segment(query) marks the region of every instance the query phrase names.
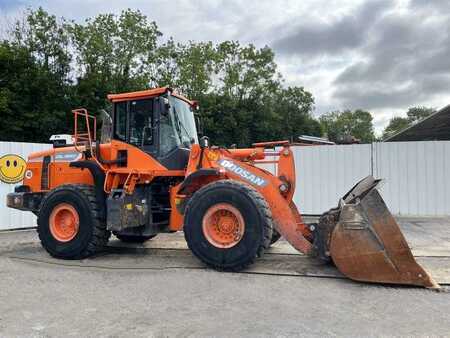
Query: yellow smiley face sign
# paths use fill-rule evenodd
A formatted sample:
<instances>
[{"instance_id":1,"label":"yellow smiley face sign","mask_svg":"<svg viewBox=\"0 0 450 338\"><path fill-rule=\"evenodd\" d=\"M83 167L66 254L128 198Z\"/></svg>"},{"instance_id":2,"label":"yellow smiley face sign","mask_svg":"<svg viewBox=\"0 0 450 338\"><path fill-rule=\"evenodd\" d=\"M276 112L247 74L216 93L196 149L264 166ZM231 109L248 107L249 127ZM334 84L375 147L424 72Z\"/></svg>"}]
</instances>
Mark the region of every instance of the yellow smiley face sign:
<instances>
[{"instance_id":1,"label":"yellow smiley face sign","mask_svg":"<svg viewBox=\"0 0 450 338\"><path fill-rule=\"evenodd\" d=\"M26 163L24 159L17 155L10 154L0 157L0 181L5 183L12 184L17 183L23 180L24 175L26 167Z\"/></svg>"}]
</instances>

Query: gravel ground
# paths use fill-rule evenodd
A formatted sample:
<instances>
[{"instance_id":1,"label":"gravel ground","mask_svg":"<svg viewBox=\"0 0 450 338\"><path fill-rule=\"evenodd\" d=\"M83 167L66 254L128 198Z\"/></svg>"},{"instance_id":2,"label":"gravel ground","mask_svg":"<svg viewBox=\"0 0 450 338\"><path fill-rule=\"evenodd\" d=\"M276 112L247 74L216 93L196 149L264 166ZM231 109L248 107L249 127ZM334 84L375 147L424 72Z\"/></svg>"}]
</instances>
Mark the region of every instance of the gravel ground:
<instances>
[{"instance_id":1,"label":"gravel ground","mask_svg":"<svg viewBox=\"0 0 450 338\"><path fill-rule=\"evenodd\" d=\"M439 292L417 288L381 286L358 283L342 279L255 275L217 272L205 269L180 269L134 270L71 267L10 259L11 255L25 245L37 245L35 231L0 234L0 337L50 337L73 336L91 337L106 336L183 337L302 336L375 337L388 336L450 336L450 293L446 290ZM126 253L129 257L123 260L126 268L132 267L131 263L146 259L159 259L150 255Z\"/></svg>"}]
</instances>

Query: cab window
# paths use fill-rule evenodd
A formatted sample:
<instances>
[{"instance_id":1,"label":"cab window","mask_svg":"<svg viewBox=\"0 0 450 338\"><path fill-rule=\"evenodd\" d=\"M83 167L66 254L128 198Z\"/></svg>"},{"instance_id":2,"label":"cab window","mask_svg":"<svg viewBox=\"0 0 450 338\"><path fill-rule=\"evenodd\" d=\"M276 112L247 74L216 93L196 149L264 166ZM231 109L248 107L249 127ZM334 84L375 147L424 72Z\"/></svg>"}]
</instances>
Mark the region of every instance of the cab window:
<instances>
[{"instance_id":1,"label":"cab window","mask_svg":"<svg viewBox=\"0 0 450 338\"><path fill-rule=\"evenodd\" d=\"M129 119L130 123L129 125L130 131L129 142L139 147L153 144L153 101L150 99L146 99L144 100L140 100L130 101L129 114Z\"/></svg>"},{"instance_id":2,"label":"cab window","mask_svg":"<svg viewBox=\"0 0 450 338\"><path fill-rule=\"evenodd\" d=\"M148 146L153 144L153 99L144 99L142 100L137 100L121 102L115 104L114 129L114 138L134 145L140 147Z\"/></svg>"}]
</instances>

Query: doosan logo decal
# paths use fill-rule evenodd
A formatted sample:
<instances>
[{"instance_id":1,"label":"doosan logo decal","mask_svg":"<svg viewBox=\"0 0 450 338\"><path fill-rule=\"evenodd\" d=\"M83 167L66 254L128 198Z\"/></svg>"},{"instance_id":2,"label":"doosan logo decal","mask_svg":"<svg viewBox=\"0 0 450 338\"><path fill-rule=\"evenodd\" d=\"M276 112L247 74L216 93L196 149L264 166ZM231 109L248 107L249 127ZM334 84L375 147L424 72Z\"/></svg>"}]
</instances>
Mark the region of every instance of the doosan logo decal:
<instances>
[{"instance_id":1,"label":"doosan logo decal","mask_svg":"<svg viewBox=\"0 0 450 338\"><path fill-rule=\"evenodd\" d=\"M55 154L54 159L57 162L72 162L77 160L81 158L81 153L75 152L63 152Z\"/></svg>"},{"instance_id":2,"label":"doosan logo decal","mask_svg":"<svg viewBox=\"0 0 450 338\"><path fill-rule=\"evenodd\" d=\"M267 181L259 176L255 175L243 168L229 160L225 159L222 159L217 162L221 166L225 169L234 173L238 175L249 182L255 185L260 187L264 187L267 183Z\"/></svg>"}]
</instances>

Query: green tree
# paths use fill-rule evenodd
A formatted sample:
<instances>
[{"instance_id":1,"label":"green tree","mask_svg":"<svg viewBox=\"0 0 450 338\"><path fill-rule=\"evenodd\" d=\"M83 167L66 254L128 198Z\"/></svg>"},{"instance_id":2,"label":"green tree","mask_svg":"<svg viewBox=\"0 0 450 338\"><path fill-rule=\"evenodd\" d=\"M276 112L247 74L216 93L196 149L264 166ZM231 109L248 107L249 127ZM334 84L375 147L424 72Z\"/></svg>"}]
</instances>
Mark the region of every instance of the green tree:
<instances>
[{"instance_id":1,"label":"green tree","mask_svg":"<svg viewBox=\"0 0 450 338\"><path fill-rule=\"evenodd\" d=\"M279 88L280 84L280 78L274 58L274 53L268 46L258 49L253 45L241 46L239 42L235 41L226 41L221 43L217 46L218 60L216 68L221 92L226 95L241 100L260 97L269 94Z\"/></svg>"},{"instance_id":2,"label":"green tree","mask_svg":"<svg viewBox=\"0 0 450 338\"><path fill-rule=\"evenodd\" d=\"M410 123L407 118L401 117L393 117L389 122L387 126L384 130L382 135L382 139L384 140L396 134L402 130L407 128L410 124Z\"/></svg>"},{"instance_id":3,"label":"green tree","mask_svg":"<svg viewBox=\"0 0 450 338\"><path fill-rule=\"evenodd\" d=\"M214 45L210 42L198 42L189 41L187 44L175 43L172 38L156 49L155 56L149 63L153 66L151 81L157 86L170 86L177 89L189 97L199 99L210 92L213 86L217 53Z\"/></svg>"},{"instance_id":4,"label":"green tree","mask_svg":"<svg viewBox=\"0 0 450 338\"><path fill-rule=\"evenodd\" d=\"M394 117L390 120L388 124L384 130L382 135L382 139L384 140L394 135L407 128L413 124L418 122L423 119L436 112L434 108L419 106L417 107L412 107L408 109L407 114L406 112L407 117Z\"/></svg>"},{"instance_id":5,"label":"green tree","mask_svg":"<svg viewBox=\"0 0 450 338\"><path fill-rule=\"evenodd\" d=\"M437 111L433 108L426 107L422 106L418 106L416 107L412 107L408 109L407 114L407 118L409 123L415 123L427 117Z\"/></svg>"},{"instance_id":6,"label":"green tree","mask_svg":"<svg viewBox=\"0 0 450 338\"><path fill-rule=\"evenodd\" d=\"M274 124L280 122L275 107L277 93L282 91L272 51L266 47L259 49L251 45L243 46L234 41L227 41L214 45L210 43L190 43L186 45L176 44L169 40L159 51L165 57L160 60L159 66L164 65L165 69L159 72L165 80L172 84L190 97L198 100L200 104L200 113L205 121L205 132L213 141L221 145L229 145L235 143L241 146L248 145L256 141L277 138L281 128Z\"/></svg>"},{"instance_id":7,"label":"green tree","mask_svg":"<svg viewBox=\"0 0 450 338\"><path fill-rule=\"evenodd\" d=\"M279 92L275 97L275 101L274 105L276 110L275 113L278 121L274 124L279 127L277 138L280 139L287 139L296 142L299 136L304 135L321 136L322 132L320 123L312 117L312 112L314 103L314 99L311 93L307 91L302 87L287 87L289 88L279 90ZM274 128L267 124L267 130Z\"/></svg>"},{"instance_id":8,"label":"green tree","mask_svg":"<svg viewBox=\"0 0 450 338\"><path fill-rule=\"evenodd\" d=\"M71 83L69 77L71 59L68 50L68 40L62 24L53 16L40 9L33 11L29 11L25 21L16 24L11 34L10 41L3 41L0 45L0 113L2 117L2 122L0 126L0 139L5 140L47 142L50 135L57 132L66 132L68 128L65 121L70 115L69 92Z\"/></svg>"},{"instance_id":9,"label":"green tree","mask_svg":"<svg viewBox=\"0 0 450 338\"><path fill-rule=\"evenodd\" d=\"M67 32L64 28L63 24L59 22L55 16L48 13L40 7L36 11L28 10L25 22L17 21L12 32L12 44L15 45L25 47L36 62L46 70L60 77L61 82L67 81L70 70L71 57L69 51L69 38Z\"/></svg>"},{"instance_id":10,"label":"green tree","mask_svg":"<svg viewBox=\"0 0 450 338\"><path fill-rule=\"evenodd\" d=\"M325 114L320 117L319 120L324 132L332 142L341 142L348 136L352 136L360 140L364 143L368 143L375 140L373 124L373 119L370 113L359 109L354 111L347 110L342 112L336 111Z\"/></svg>"},{"instance_id":11,"label":"green tree","mask_svg":"<svg viewBox=\"0 0 450 338\"><path fill-rule=\"evenodd\" d=\"M75 98L78 104L82 105L95 112L107 105L106 94L113 92L122 92L143 89L147 87L151 76L151 67L147 67L149 61L155 58L158 37L162 35L155 22L149 22L146 16L139 11L128 10L122 11L119 16L111 14L101 14L92 19L88 18L83 24L67 23L66 27L69 33L76 53L77 69L78 75Z\"/></svg>"},{"instance_id":12,"label":"green tree","mask_svg":"<svg viewBox=\"0 0 450 338\"><path fill-rule=\"evenodd\" d=\"M205 100L206 104L204 110L208 112L208 122L206 130L215 139L220 140L220 144L229 145L235 143L239 146L249 146L252 142L278 139L283 136L281 131L286 132L279 123L287 123L280 118L281 112L278 105L282 99L278 96L285 93L282 89L280 76L277 70L273 52L267 46L259 49L252 45L243 46L235 41L226 41L216 45L216 62L214 76L215 77L214 86L215 96L213 101ZM287 101L295 95L285 95L283 102ZM312 108L312 103L308 102L304 105ZM305 94L304 99L309 100Z\"/></svg>"}]
</instances>

